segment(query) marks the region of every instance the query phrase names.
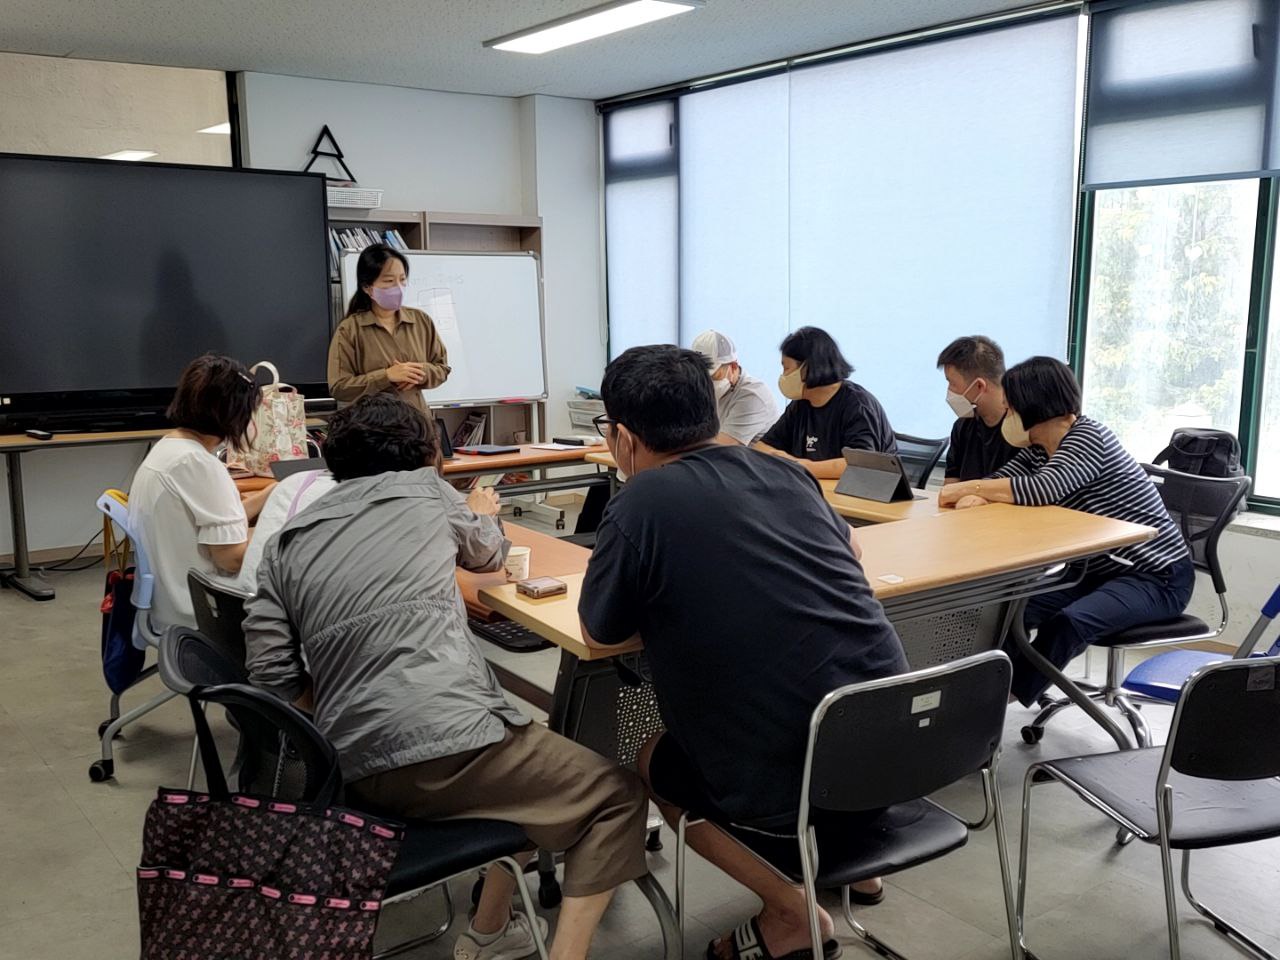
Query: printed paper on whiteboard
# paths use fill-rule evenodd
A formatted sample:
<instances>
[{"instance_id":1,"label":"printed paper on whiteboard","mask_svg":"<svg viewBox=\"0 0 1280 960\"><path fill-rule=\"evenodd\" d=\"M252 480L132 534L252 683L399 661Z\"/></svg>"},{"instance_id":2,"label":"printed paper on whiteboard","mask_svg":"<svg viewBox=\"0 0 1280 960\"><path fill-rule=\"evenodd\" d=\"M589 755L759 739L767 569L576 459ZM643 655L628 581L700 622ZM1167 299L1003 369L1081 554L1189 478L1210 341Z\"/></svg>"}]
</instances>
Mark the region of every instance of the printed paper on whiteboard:
<instances>
[{"instance_id":1,"label":"printed paper on whiteboard","mask_svg":"<svg viewBox=\"0 0 1280 960\"><path fill-rule=\"evenodd\" d=\"M420 306L431 318L437 330L442 337L451 337L457 333L457 322L455 304L451 289L437 287L427 289L419 294Z\"/></svg>"}]
</instances>

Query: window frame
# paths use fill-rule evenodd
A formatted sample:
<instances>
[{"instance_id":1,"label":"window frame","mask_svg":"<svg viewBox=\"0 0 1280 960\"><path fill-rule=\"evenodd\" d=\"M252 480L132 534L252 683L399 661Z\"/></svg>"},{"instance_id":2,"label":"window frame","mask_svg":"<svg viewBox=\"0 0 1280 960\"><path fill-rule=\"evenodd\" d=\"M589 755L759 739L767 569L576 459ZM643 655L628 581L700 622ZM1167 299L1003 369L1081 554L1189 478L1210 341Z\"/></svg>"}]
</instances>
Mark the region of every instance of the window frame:
<instances>
[{"instance_id":1,"label":"window frame","mask_svg":"<svg viewBox=\"0 0 1280 960\"><path fill-rule=\"evenodd\" d=\"M1242 377L1240 417L1236 432L1242 451L1242 465L1249 476L1255 478L1263 409L1272 280L1276 266L1278 215L1280 204L1280 177L1259 179L1257 219L1253 249ZM1069 362L1083 388L1095 225L1096 190L1082 191L1076 242L1076 274L1074 278L1068 353ZM1250 508L1258 512L1280 516L1280 496L1261 496L1251 489L1248 501ZM1215 177L1201 182L1219 182Z\"/></svg>"}]
</instances>

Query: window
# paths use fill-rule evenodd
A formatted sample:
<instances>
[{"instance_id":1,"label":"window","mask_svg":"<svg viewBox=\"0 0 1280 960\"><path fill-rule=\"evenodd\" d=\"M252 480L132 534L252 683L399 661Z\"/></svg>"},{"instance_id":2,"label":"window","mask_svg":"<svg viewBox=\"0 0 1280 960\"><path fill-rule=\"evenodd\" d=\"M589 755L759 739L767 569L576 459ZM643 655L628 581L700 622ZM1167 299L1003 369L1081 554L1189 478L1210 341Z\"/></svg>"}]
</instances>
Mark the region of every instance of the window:
<instances>
[{"instance_id":1,"label":"window","mask_svg":"<svg viewBox=\"0 0 1280 960\"><path fill-rule=\"evenodd\" d=\"M1154 186L1099 191L1096 198L1083 375L1084 410L1113 429L1128 451L1141 461L1150 461L1165 445L1176 427L1215 427L1236 433L1239 428L1253 250L1259 189L1257 180L1234 181Z\"/></svg>"},{"instance_id":2,"label":"window","mask_svg":"<svg viewBox=\"0 0 1280 960\"><path fill-rule=\"evenodd\" d=\"M679 335L678 189L675 100L668 100L616 110L605 117L604 138L607 275L611 358L636 345L660 342L676 343Z\"/></svg>"},{"instance_id":3,"label":"window","mask_svg":"<svg viewBox=\"0 0 1280 960\"><path fill-rule=\"evenodd\" d=\"M826 327L859 370L856 378L880 397L896 429L916 435L945 436L952 426L934 359L959 334L983 332L1001 340L1012 361L1038 352L1065 356L1069 315L1078 19L1069 15L826 63L610 112L605 127L610 343L612 356L634 343L689 342L701 330L714 326L734 339L745 370L769 383L777 372L779 342L789 331L808 324Z\"/></svg>"},{"instance_id":4,"label":"window","mask_svg":"<svg viewBox=\"0 0 1280 960\"><path fill-rule=\"evenodd\" d=\"M226 79L224 72L0 53L0 151L80 157L100 157L124 151L139 151L158 162L227 166L232 164Z\"/></svg>"},{"instance_id":5,"label":"window","mask_svg":"<svg viewBox=\"0 0 1280 960\"><path fill-rule=\"evenodd\" d=\"M1265 355L1267 359L1256 443L1257 456L1255 470L1253 495L1280 500L1280 268L1280 263L1273 263L1269 329Z\"/></svg>"}]
</instances>

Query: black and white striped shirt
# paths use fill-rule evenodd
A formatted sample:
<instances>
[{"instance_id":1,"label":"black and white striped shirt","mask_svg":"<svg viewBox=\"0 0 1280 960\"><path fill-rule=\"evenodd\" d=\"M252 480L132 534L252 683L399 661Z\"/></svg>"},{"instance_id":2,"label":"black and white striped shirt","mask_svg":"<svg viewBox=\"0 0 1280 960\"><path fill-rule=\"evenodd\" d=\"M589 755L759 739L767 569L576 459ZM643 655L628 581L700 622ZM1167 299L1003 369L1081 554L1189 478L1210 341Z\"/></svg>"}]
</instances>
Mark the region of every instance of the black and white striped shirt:
<instances>
[{"instance_id":1,"label":"black and white striped shirt","mask_svg":"<svg viewBox=\"0 0 1280 960\"><path fill-rule=\"evenodd\" d=\"M1150 541L1117 549L1109 557L1090 564L1090 573L1156 572L1190 556L1182 534L1170 517L1155 485L1134 458L1126 451L1108 427L1081 415L1068 431L1051 459L1039 445L1024 448L992 477L1010 479L1015 504L1036 506L1055 505L1156 528L1159 534Z\"/></svg>"}]
</instances>

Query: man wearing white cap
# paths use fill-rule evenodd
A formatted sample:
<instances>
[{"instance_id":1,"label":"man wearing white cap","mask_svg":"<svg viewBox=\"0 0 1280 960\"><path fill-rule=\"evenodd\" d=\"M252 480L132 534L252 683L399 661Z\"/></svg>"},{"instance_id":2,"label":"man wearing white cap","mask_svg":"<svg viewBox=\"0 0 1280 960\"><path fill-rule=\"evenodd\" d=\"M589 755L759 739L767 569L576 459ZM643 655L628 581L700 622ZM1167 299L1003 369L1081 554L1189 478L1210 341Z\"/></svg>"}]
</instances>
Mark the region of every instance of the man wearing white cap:
<instances>
[{"instance_id":1,"label":"man wearing white cap","mask_svg":"<svg viewBox=\"0 0 1280 960\"><path fill-rule=\"evenodd\" d=\"M692 349L706 357L712 364L711 376L716 397L720 424L719 441L750 445L761 437L779 418L776 402L769 388L761 381L744 373L738 361L735 345L729 337L715 330L706 330L694 339Z\"/></svg>"}]
</instances>

